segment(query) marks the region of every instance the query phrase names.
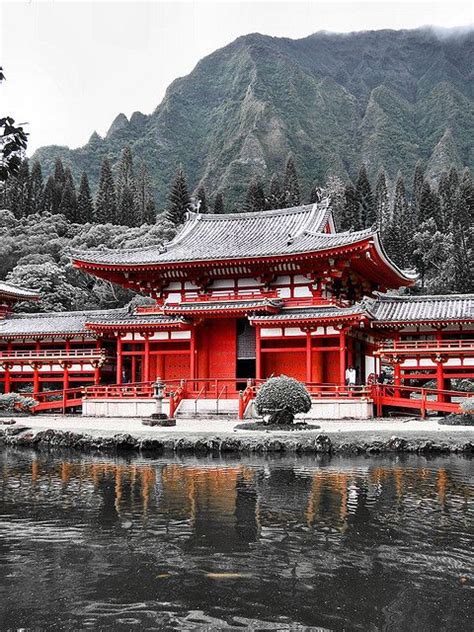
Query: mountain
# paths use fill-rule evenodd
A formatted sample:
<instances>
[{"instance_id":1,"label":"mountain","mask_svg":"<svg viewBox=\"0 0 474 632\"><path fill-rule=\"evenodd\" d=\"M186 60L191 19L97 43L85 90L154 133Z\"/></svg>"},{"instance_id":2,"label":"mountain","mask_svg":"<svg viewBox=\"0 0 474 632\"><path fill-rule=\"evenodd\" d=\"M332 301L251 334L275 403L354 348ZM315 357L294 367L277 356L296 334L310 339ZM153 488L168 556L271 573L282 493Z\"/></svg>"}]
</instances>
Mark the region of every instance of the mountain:
<instances>
[{"instance_id":1,"label":"mountain","mask_svg":"<svg viewBox=\"0 0 474 632\"><path fill-rule=\"evenodd\" d=\"M34 155L49 173L58 155L70 166L77 180L83 170L87 172L93 187L97 186L101 160L106 155L115 163L123 147L129 143L136 158L145 160L151 173L158 206L164 205L170 182L179 163L184 166L191 189L203 184L210 195L221 189L227 198L235 203L244 199L247 187L253 175L258 174L268 180L274 171L282 171L289 151L294 153L304 193L308 191L314 181L322 182L329 171L348 179L355 177L360 163L364 160L372 177L382 163L393 180L400 168L408 177L418 159L423 159L433 179L452 164L473 167L474 116L472 94L474 32L424 29L393 31L388 30L342 34L319 33L297 40L252 34L241 37L201 60L189 75L175 80L168 88L162 102L150 116L136 111L129 120L124 114L117 115L104 139L94 132L85 147L74 149L58 146L41 147Z\"/></svg>"}]
</instances>

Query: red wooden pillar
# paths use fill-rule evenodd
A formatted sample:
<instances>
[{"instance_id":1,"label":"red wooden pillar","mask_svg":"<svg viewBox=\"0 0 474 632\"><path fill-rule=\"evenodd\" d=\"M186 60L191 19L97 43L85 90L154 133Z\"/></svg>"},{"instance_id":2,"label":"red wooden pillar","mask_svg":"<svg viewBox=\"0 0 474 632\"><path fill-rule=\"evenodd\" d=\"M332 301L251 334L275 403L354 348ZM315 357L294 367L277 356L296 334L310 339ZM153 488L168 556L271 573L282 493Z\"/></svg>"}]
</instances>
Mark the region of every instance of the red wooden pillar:
<instances>
[{"instance_id":1,"label":"red wooden pillar","mask_svg":"<svg viewBox=\"0 0 474 632\"><path fill-rule=\"evenodd\" d=\"M122 384L122 369L123 365L122 346L122 339L120 334L117 335L116 350L116 384Z\"/></svg>"},{"instance_id":2,"label":"red wooden pillar","mask_svg":"<svg viewBox=\"0 0 474 632\"><path fill-rule=\"evenodd\" d=\"M134 383L137 381L136 376L136 357L137 356L133 355L131 357L131 382Z\"/></svg>"},{"instance_id":3,"label":"red wooden pillar","mask_svg":"<svg viewBox=\"0 0 474 632\"><path fill-rule=\"evenodd\" d=\"M94 365L94 385L99 385L100 383L100 367L98 363L95 367Z\"/></svg>"},{"instance_id":4,"label":"red wooden pillar","mask_svg":"<svg viewBox=\"0 0 474 632\"><path fill-rule=\"evenodd\" d=\"M312 343L311 330L307 330L306 333L306 382L312 382L312 367L313 363L312 358Z\"/></svg>"},{"instance_id":5,"label":"red wooden pillar","mask_svg":"<svg viewBox=\"0 0 474 632\"><path fill-rule=\"evenodd\" d=\"M10 366L12 366L8 363L4 363L4 392L5 394L10 393L11 387L11 379Z\"/></svg>"},{"instance_id":6,"label":"red wooden pillar","mask_svg":"<svg viewBox=\"0 0 474 632\"><path fill-rule=\"evenodd\" d=\"M194 380L196 376L196 330L193 326L190 331L191 335L190 342L190 380Z\"/></svg>"},{"instance_id":7,"label":"red wooden pillar","mask_svg":"<svg viewBox=\"0 0 474 632\"><path fill-rule=\"evenodd\" d=\"M39 366L37 362L33 362L33 397L35 397L40 391L39 369Z\"/></svg>"},{"instance_id":8,"label":"red wooden pillar","mask_svg":"<svg viewBox=\"0 0 474 632\"><path fill-rule=\"evenodd\" d=\"M339 381L341 386L345 386L346 359L346 331L343 329L341 329L339 335Z\"/></svg>"},{"instance_id":9,"label":"red wooden pillar","mask_svg":"<svg viewBox=\"0 0 474 632\"><path fill-rule=\"evenodd\" d=\"M255 370L257 380L262 379L261 355L261 332L259 327L256 327L256 372Z\"/></svg>"},{"instance_id":10,"label":"red wooden pillar","mask_svg":"<svg viewBox=\"0 0 474 632\"><path fill-rule=\"evenodd\" d=\"M150 381L150 345L149 334L145 332L144 337L144 348L143 367L144 381Z\"/></svg>"},{"instance_id":11,"label":"red wooden pillar","mask_svg":"<svg viewBox=\"0 0 474 632\"><path fill-rule=\"evenodd\" d=\"M436 366L436 388L439 390L444 390L445 388L444 363L443 365L444 358L441 356L437 356L435 360ZM444 394L438 394L437 400L441 402L446 401L446 398Z\"/></svg>"},{"instance_id":12,"label":"red wooden pillar","mask_svg":"<svg viewBox=\"0 0 474 632\"><path fill-rule=\"evenodd\" d=\"M394 387L401 386L401 358L395 356L393 359L394 363ZM400 397L400 390L396 388L395 388L394 392L394 396L396 397Z\"/></svg>"},{"instance_id":13,"label":"red wooden pillar","mask_svg":"<svg viewBox=\"0 0 474 632\"><path fill-rule=\"evenodd\" d=\"M69 371L70 363L66 361L63 364L63 414L67 413L66 412L66 408L67 398L66 391L69 387Z\"/></svg>"}]
</instances>

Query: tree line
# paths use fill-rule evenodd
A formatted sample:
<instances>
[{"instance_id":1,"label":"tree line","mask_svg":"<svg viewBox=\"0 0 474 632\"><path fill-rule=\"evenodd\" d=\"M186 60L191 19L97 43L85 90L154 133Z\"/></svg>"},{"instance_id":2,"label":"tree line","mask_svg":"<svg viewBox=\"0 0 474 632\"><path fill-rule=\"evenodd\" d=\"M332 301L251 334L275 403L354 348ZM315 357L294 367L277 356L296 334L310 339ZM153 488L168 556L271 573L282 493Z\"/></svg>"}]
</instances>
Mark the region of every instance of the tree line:
<instances>
[{"instance_id":1,"label":"tree line","mask_svg":"<svg viewBox=\"0 0 474 632\"><path fill-rule=\"evenodd\" d=\"M0 190L0 206L11 211L17 219L38 213L62 214L70 223L109 223L132 227L144 224L154 224L156 220L156 210L147 167L142 161L135 170L131 149L127 146L122 152L117 168L117 176L114 178L107 156L103 159L98 190L94 200L92 195L87 174L83 172L78 188L74 179L70 168L64 166L60 158L56 159L53 173L45 181L39 161L33 161L31 168L28 159L22 161L16 174L9 178Z\"/></svg>"}]
</instances>

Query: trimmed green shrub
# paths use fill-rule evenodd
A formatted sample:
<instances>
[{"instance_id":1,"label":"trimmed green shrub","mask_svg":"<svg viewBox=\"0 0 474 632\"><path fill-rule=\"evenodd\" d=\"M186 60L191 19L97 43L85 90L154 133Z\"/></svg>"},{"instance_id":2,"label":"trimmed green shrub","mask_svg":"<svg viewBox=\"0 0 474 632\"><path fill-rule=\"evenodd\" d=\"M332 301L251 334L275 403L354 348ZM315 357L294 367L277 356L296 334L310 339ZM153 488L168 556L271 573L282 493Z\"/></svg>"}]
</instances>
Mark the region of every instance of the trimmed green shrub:
<instances>
[{"instance_id":1,"label":"trimmed green shrub","mask_svg":"<svg viewBox=\"0 0 474 632\"><path fill-rule=\"evenodd\" d=\"M32 397L25 397L17 393L8 393L6 394L0 394L0 413L6 413L10 414L15 412L30 413L32 409L39 403Z\"/></svg>"},{"instance_id":2,"label":"trimmed green shrub","mask_svg":"<svg viewBox=\"0 0 474 632\"><path fill-rule=\"evenodd\" d=\"M299 413L307 413L311 408L311 399L309 394L304 385L296 380L285 376L271 378L264 383L258 391L255 401L255 409L257 413L263 416L268 415L267 423L272 424L293 424L294 416Z\"/></svg>"},{"instance_id":3,"label":"trimmed green shrub","mask_svg":"<svg viewBox=\"0 0 474 632\"><path fill-rule=\"evenodd\" d=\"M443 419L438 422L441 425L453 425L474 426L474 397L463 399L460 404L461 414L455 413L449 415Z\"/></svg>"}]
</instances>

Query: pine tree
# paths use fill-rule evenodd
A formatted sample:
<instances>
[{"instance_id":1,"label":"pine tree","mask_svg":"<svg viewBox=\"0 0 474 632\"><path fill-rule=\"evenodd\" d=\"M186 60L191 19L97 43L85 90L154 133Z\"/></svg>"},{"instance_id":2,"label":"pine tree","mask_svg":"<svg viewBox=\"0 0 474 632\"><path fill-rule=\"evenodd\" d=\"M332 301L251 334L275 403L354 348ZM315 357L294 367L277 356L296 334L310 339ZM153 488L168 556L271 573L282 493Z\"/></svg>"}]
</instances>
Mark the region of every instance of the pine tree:
<instances>
[{"instance_id":1,"label":"pine tree","mask_svg":"<svg viewBox=\"0 0 474 632\"><path fill-rule=\"evenodd\" d=\"M279 176L275 172L272 176L270 181L269 192L266 205L267 210L279 209L283 207L284 203L280 180Z\"/></svg>"},{"instance_id":2,"label":"pine tree","mask_svg":"<svg viewBox=\"0 0 474 632\"><path fill-rule=\"evenodd\" d=\"M117 211L115 185L108 159L105 156L102 162L98 193L96 197L95 214L95 218L98 223L115 223L117 220Z\"/></svg>"},{"instance_id":3,"label":"pine tree","mask_svg":"<svg viewBox=\"0 0 474 632\"><path fill-rule=\"evenodd\" d=\"M138 172L135 178L135 201L136 215L138 224L156 224L156 212L155 205L151 189L150 177L145 163L142 161L139 166Z\"/></svg>"},{"instance_id":4,"label":"pine tree","mask_svg":"<svg viewBox=\"0 0 474 632\"><path fill-rule=\"evenodd\" d=\"M66 219L72 223L78 222L78 207L76 194L73 185L69 179L67 179L64 186L63 190L62 197L59 209L59 213L63 214L66 218Z\"/></svg>"},{"instance_id":5,"label":"pine tree","mask_svg":"<svg viewBox=\"0 0 474 632\"><path fill-rule=\"evenodd\" d=\"M50 175L47 181L44 189L41 207L42 212L49 213L57 213L59 206L56 209L56 195L57 189L55 181L54 176Z\"/></svg>"},{"instance_id":6,"label":"pine tree","mask_svg":"<svg viewBox=\"0 0 474 632\"><path fill-rule=\"evenodd\" d=\"M465 231L469 230L473 226L474 212L474 188L470 172L467 167L464 171L460 181L453 208L453 223L462 226Z\"/></svg>"},{"instance_id":7,"label":"pine tree","mask_svg":"<svg viewBox=\"0 0 474 632\"><path fill-rule=\"evenodd\" d=\"M223 214L226 212L225 209L224 198L222 193L218 192L215 197L213 211L214 214Z\"/></svg>"},{"instance_id":8,"label":"pine tree","mask_svg":"<svg viewBox=\"0 0 474 632\"><path fill-rule=\"evenodd\" d=\"M29 165L27 160L23 160L20 165L16 174L7 180L7 186L6 201L8 209L18 218L26 216L30 214L30 191L29 184L30 180Z\"/></svg>"},{"instance_id":9,"label":"pine tree","mask_svg":"<svg viewBox=\"0 0 474 632\"><path fill-rule=\"evenodd\" d=\"M441 218L441 207L438 194L432 190L430 184L426 181L424 181L419 200L418 213L418 225L432 219L435 221L436 225L439 230L442 223Z\"/></svg>"},{"instance_id":10,"label":"pine tree","mask_svg":"<svg viewBox=\"0 0 474 632\"><path fill-rule=\"evenodd\" d=\"M32 213L40 213L42 209L44 190L42 171L40 163L34 160L29 181L29 189L30 211Z\"/></svg>"},{"instance_id":11,"label":"pine tree","mask_svg":"<svg viewBox=\"0 0 474 632\"><path fill-rule=\"evenodd\" d=\"M208 203L207 202L207 198L204 186L200 186L197 192L196 197L199 204L199 212L205 214L209 213Z\"/></svg>"},{"instance_id":12,"label":"pine tree","mask_svg":"<svg viewBox=\"0 0 474 632\"><path fill-rule=\"evenodd\" d=\"M338 229L341 225L341 220L344 216L346 200L345 193L345 187L343 181L337 176L329 175L326 181L322 194L330 199L330 205L335 223Z\"/></svg>"},{"instance_id":13,"label":"pine tree","mask_svg":"<svg viewBox=\"0 0 474 632\"><path fill-rule=\"evenodd\" d=\"M133 158L131 149L128 145L122 152L118 167L117 187L116 188L117 195L118 223L122 225L133 226L138 226L141 222L141 217L137 218L137 207L135 201L135 181L133 165Z\"/></svg>"},{"instance_id":14,"label":"pine tree","mask_svg":"<svg viewBox=\"0 0 474 632\"><path fill-rule=\"evenodd\" d=\"M264 191L262 183L259 178L254 178L250 184L247 193L246 200L244 204L244 210L248 212L257 212L265 210L266 204L266 200Z\"/></svg>"},{"instance_id":15,"label":"pine tree","mask_svg":"<svg viewBox=\"0 0 474 632\"><path fill-rule=\"evenodd\" d=\"M368 177L366 168L363 163L360 168L356 185L356 192L358 207L359 222L357 228L362 229L374 225L377 221L371 186Z\"/></svg>"},{"instance_id":16,"label":"pine tree","mask_svg":"<svg viewBox=\"0 0 474 632\"><path fill-rule=\"evenodd\" d=\"M288 156L286 164L283 191L284 202L286 207L292 207L300 205L300 189L298 177L293 154L291 152Z\"/></svg>"},{"instance_id":17,"label":"pine tree","mask_svg":"<svg viewBox=\"0 0 474 632\"><path fill-rule=\"evenodd\" d=\"M452 206L454 201L451 195L449 179L449 175L447 172L443 172L440 176L438 186L438 194L440 201L440 211L441 209L440 217L441 223L440 230L445 231L447 226L449 226L452 218Z\"/></svg>"},{"instance_id":18,"label":"pine tree","mask_svg":"<svg viewBox=\"0 0 474 632\"><path fill-rule=\"evenodd\" d=\"M455 195L460 184L460 179L459 174L457 170L454 166L452 166L449 172L448 178L449 184L449 188L451 192L452 195Z\"/></svg>"},{"instance_id":19,"label":"pine tree","mask_svg":"<svg viewBox=\"0 0 474 632\"><path fill-rule=\"evenodd\" d=\"M323 193L321 187L315 183L312 188L310 194L309 203L312 204L320 202L322 198Z\"/></svg>"},{"instance_id":20,"label":"pine tree","mask_svg":"<svg viewBox=\"0 0 474 632\"><path fill-rule=\"evenodd\" d=\"M424 180L424 170L422 162L418 160L415 166L413 175L412 190L411 205L413 210L414 220L417 228L419 224L422 221L419 216L420 216L419 206Z\"/></svg>"},{"instance_id":21,"label":"pine tree","mask_svg":"<svg viewBox=\"0 0 474 632\"><path fill-rule=\"evenodd\" d=\"M57 157L55 163L54 174L54 178L55 182L58 186L61 192L65 182L65 172L64 167L62 161L60 157Z\"/></svg>"},{"instance_id":22,"label":"pine tree","mask_svg":"<svg viewBox=\"0 0 474 632\"><path fill-rule=\"evenodd\" d=\"M177 226L184 223L190 203L190 197L188 191L185 174L181 166L180 166L177 172L173 183L170 190L168 206L166 212L167 219Z\"/></svg>"},{"instance_id":23,"label":"pine tree","mask_svg":"<svg viewBox=\"0 0 474 632\"><path fill-rule=\"evenodd\" d=\"M413 218L412 211L407 202L404 180L400 171L397 177L394 199L392 217L391 237L393 245L391 254L395 262L402 268L408 268L412 266L413 240L415 225Z\"/></svg>"},{"instance_id":24,"label":"pine tree","mask_svg":"<svg viewBox=\"0 0 474 632\"><path fill-rule=\"evenodd\" d=\"M84 171L82 175L77 200L77 221L81 223L92 223L94 220L94 208L87 175Z\"/></svg>"},{"instance_id":25,"label":"pine tree","mask_svg":"<svg viewBox=\"0 0 474 632\"><path fill-rule=\"evenodd\" d=\"M374 201L376 218L377 218L377 224L382 233L390 225L391 215L386 176L383 166L379 171L377 177L375 189L375 197Z\"/></svg>"},{"instance_id":26,"label":"pine tree","mask_svg":"<svg viewBox=\"0 0 474 632\"><path fill-rule=\"evenodd\" d=\"M345 200L339 220L339 229L342 231L350 230L357 226L359 221L357 195L356 191L353 185L348 185L345 187L344 196Z\"/></svg>"}]
</instances>

